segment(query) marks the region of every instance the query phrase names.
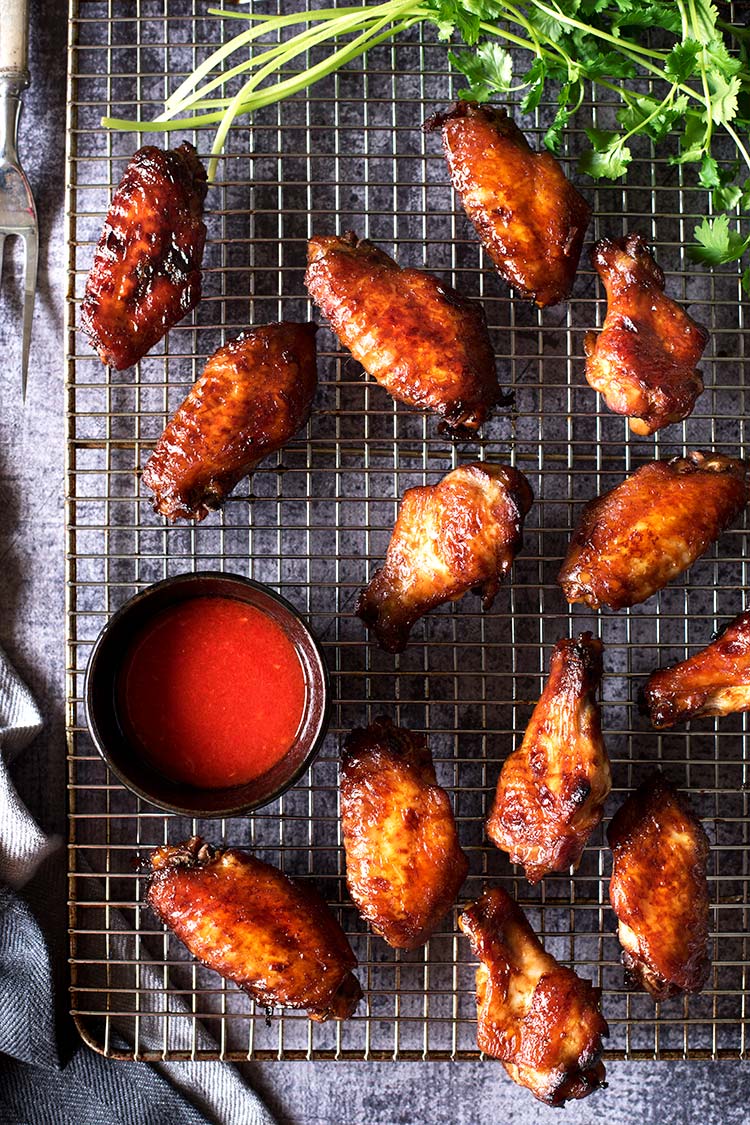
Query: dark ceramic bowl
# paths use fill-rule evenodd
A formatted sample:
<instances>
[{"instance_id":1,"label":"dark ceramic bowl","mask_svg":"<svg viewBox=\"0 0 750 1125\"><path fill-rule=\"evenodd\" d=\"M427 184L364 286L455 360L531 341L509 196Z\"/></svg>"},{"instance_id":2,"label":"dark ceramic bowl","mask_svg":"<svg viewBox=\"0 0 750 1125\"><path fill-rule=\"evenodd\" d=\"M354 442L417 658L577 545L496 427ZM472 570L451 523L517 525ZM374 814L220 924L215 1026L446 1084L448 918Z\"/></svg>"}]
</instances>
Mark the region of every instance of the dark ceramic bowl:
<instances>
[{"instance_id":1,"label":"dark ceramic bowl","mask_svg":"<svg viewBox=\"0 0 750 1125\"><path fill-rule=\"evenodd\" d=\"M87 724L100 755L122 783L138 796L167 811L198 817L221 817L245 814L275 800L307 771L319 749L327 729L329 717L329 680L322 652L302 618L286 600L266 586L246 578L220 572L198 572L179 575L154 584L132 598L115 613L99 635L89 658L84 688ZM296 740L284 758L263 775L241 786L206 790L170 780L153 768L126 734L118 709L117 686L122 663L135 636L160 612L184 600L207 596L223 596L245 601L276 620L295 647L304 671L307 688L307 705Z\"/></svg>"}]
</instances>

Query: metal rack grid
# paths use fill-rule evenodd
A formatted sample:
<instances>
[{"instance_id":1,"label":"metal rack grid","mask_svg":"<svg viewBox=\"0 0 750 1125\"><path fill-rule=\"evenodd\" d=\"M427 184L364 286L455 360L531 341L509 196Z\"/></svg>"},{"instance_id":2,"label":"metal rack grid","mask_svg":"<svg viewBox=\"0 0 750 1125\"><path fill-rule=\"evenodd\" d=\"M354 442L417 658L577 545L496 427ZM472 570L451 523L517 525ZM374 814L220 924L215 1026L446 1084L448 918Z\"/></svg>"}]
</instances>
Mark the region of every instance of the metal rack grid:
<instances>
[{"instance_id":1,"label":"metal rack grid","mask_svg":"<svg viewBox=\"0 0 750 1125\"><path fill-rule=\"evenodd\" d=\"M471 871L461 898L476 896L485 880L499 879L517 896L551 951L602 986L611 1058L744 1057L747 1051L748 765L742 715L659 736L637 715L636 690L650 670L705 645L718 625L741 610L747 578L747 537L742 527L732 531L679 582L630 612L596 614L566 605L554 577L582 503L645 461L701 445L736 454L745 449L745 363L750 339L737 271L731 266L707 275L690 266L683 251L706 200L661 153L639 148L626 184L584 185L596 213L590 237L641 230L652 240L672 293L712 330L703 370L707 388L690 420L648 440L631 436L623 420L609 414L583 380L582 333L602 322L605 301L585 255L571 302L542 313L512 296L485 260L450 188L437 139L420 132L421 120L456 94L443 46L416 31L280 107L267 107L247 127L235 128L207 203L209 234L202 305L132 371L105 370L77 329L80 298L108 200L141 136L106 133L98 125L103 112L157 112L169 90L214 46L217 28L188 0L70 0L68 190L69 262L66 343L68 423L68 689L72 1009L85 1040L110 1056L144 1058L476 1058L473 959L451 916L424 950L396 954L361 923L346 894L337 807L337 760L340 735L382 712L429 735L440 781L451 795ZM306 614L328 653L336 701L330 735L311 772L278 802L250 818L204 822L165 816L122 789L97 756L85 727L81 687L90 646L109 615L144 584L182 571L212 568L242 573L276 586ZM226 507L199 526L165 526L140 490L137 473L153 442L214 348L251 323L313 315L303 285L306 237L349 228L374 239L407 264L429 268L485 303L502 381L516 397L473 441L456 445L439 435L435 419L397 405L344 354L327 328L319 333L320 387L308 429L237 488ZM521 736L541 687L551 647L560 636L588 627L605 642L604 721L614 780L608 815L656 761L691 798L711 838L713 972L703 995L655 1003L625 986L607 887L610 859L602 829L593 835L575 878L555 877L532 889L483 837L482 821L503 760ZM254 1011L246 996L194 962L145 908L137 854L193 833L247 847L295 876L314 879L350 935L366 997L354 1019L342 1024L312 1024L301 1014ZM410 485L433 481L462 461L484 456L510 460L528 475L537 497L513 576L487 614L471 596L422 620L406 653L395 659L367 643L352 610L353 598L383 556L401 494ZM544 105L522 125L538 144L552 108ZM584 108L592 122L607 125L612 107L590 101ZM580 121L566 136L568 171L582 140ZM185 134L189 137L206 156L210 133Z\"/></svg>"}]
</instances>

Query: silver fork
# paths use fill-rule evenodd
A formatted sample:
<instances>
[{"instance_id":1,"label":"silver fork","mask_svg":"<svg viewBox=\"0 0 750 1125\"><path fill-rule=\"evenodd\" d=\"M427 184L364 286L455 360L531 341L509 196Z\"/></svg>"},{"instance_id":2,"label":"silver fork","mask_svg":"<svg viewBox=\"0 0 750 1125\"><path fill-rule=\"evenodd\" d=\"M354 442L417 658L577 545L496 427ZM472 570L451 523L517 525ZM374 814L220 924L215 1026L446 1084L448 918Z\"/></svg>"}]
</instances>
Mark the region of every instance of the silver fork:
<instances>
[{"instance_id":1,"label":"silver fork","mask_svg":"<svg viewBox=\"0 0 750 1125\"><path fill-rule=\"evenodd\" d=\"M35 204L28 180L20 164L17 152L17 139L22 90L29 84L28 61L28 0L0 0L0 274L2 270L4 242L9 234L23 239L25 251L23 326L22 333L22 395L26 397L29 352L36 287L38 255L38 228Z\"/></svg>"}]
</instances>

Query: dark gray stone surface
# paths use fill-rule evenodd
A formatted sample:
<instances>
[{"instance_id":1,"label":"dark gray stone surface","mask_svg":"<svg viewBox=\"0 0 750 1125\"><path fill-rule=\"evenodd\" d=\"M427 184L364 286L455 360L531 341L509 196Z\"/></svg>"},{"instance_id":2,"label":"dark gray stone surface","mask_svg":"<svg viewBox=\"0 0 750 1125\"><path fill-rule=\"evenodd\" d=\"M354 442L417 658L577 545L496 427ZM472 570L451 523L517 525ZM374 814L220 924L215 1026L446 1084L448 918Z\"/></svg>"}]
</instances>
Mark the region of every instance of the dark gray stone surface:
<instances>
[{"instance_id":1,"label":"dark gray stone surface","mask_svg":"<svg viewBox=\"0 0 750 1125\"><path fill-rule=\"evenodd\" d=\"M14 770L20 793L48 831L64 833L65 752L63 734L64 702L64 485L62 320L66 257L63 226L65 94L65 5L32 0L32 88L27 94L20 147L38 202L41 233L41 265L28 398L22 406L18 368L18 258L7 261L0 305L0 341L4 350L0 379L0 642L34 691L46 718L46 730ZM367 1122L376 1125L419 1122L477 1125L487 1122L532 1122L551 1114L512 1084L493 1063L429 1064L384 1063L326 1064L270 1063L242 1068L282 1120L295 1123ZM613 1125L637 1122L745 1122L750 1120L750 1071L740 1063L611 1064L609 1089L595 1098L567 1109L566 1120L574 1124L606 1119ZM43 920L56 967L61 1010L65 1009L66 889L61 864L49 863L28 890L28 897Z\"/></svg>"}]
</instances>

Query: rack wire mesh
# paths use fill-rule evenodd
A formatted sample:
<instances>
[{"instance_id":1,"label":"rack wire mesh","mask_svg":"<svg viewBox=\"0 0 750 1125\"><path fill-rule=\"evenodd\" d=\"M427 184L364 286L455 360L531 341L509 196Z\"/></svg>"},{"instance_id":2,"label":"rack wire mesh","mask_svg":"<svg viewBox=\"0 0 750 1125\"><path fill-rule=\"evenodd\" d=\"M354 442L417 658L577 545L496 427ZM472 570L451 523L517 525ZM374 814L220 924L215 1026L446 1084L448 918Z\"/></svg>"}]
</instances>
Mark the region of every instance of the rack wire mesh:
<instances>
[{"instance_id":1,"label":"rack wire mesh","mask_svg":"<svg viewBox=\"0 0 750 1125\"><path fill-rule=\"evenodd\" d=\"M744 374L750 337L738 270L730 266L706 276L688 264L684 251L706 195L644 142L624 184L584 185L596 211L590 237L643 231L668 274L668 290L712 330L703 370L707 387L691 419L648 440L630 435L623 419L609 414L583 380L583 332L602 323L605 299L585 256L571 301L543 313L512 296L485 259L450 189L437 138L423 135L420 122L457 93L443 46L417 29L310 90L234 129L209 198L203 302L134 369L119 373L104 368L77 329L80 298L109 198L142 135L108 133L98 126L102 113L155 114L174 85L215 47L217 23L189 0L71 0L69 29L67 401L68 407L68 693L72 1010L85 1040L110 1056L144 1058L476 1058L473 961L450 916L423 951L396 953L367 931L346 895L337 802L337 760L340 735L380 713L428 734L440 781L450 792L471 871L461 896L467 900L496 878L516 895L552 952L602 987L612 1058L744 1057L747 1049L748 798L747 721L741 715L659 735L637 714L636 689L652 668L689 654L741 608L748 577L745 529L733 529L681 580L631 612L596 614L566 605L554 577L582 503L652 457L704 446L742 454L746 439ZM330 735L310 773L278 802L251 817L205 822L163 815L122 788L97 756L84 724L82 686L90 646L110 614L146 583L192 569L224 569L269 582L304 612L325 645L336 698ZM483 299L503 383L515 396L474 441L456 444L439 434L434 418L398 406L343 353L327 328L320 332L320 388L308 429L240 486L223 510L197 526L165 526L139 488L138 471L165 422L216 347L252 323L313 316L303 285L306 238L350 228L375 240L402 262L444 274L461 291ZM576 876L551 878L532 889L483 836L483 819L503 760L521 736L541 687L551 647L559 637L587 627L605 642L604 718L614 783L608 814L656 761L690 796L710 836L712 974L705 993L658 1003L626 987L607 889L610 859L602 829L593 835ZM193 833L247 847L292 875L315 881L344 925L358 958L365 999L356 1017L343 1024L312 1024L301 1013L255 1011L247 997L192 960L146 909L136 859L150 847ZM423 619L406 653L395 659L367 643L352 610L354 597L384 554L401 493L410 485L433 482L459 462L484 456L509 460L527 473L537 495L513 577L486 614L470 596ZM522 125L538 144L553 108L544 104ZM567 135L563 161L571 174L582 139L582 119ZM606 126L613 107L591 99L583 107L588 121ZM204 155L209 133L185 134Z\"/></svg>"}]
</instances>

